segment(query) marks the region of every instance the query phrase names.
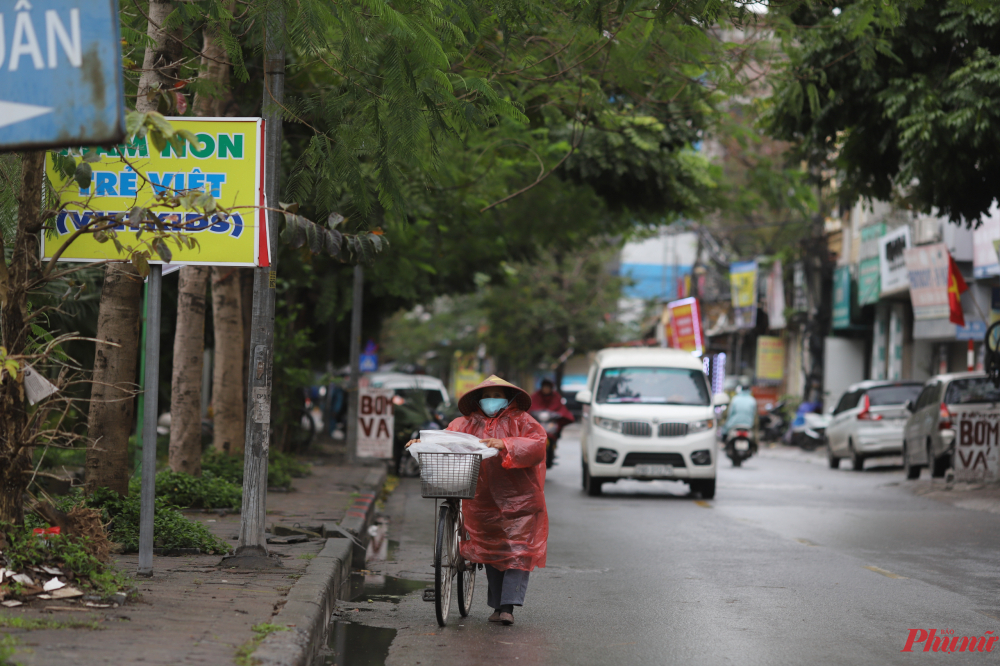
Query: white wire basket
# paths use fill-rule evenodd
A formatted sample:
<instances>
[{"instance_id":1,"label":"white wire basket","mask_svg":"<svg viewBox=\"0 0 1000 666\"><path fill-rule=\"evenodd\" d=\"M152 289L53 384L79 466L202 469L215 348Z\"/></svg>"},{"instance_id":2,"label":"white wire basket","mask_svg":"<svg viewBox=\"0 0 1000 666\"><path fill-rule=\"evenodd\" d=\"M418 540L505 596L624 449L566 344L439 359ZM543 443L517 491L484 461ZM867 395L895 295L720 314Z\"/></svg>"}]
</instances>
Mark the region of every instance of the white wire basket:
<instances>
[{"instance_id":1,"label":"white wire basket","mask_svg":"<svg viewBox=\"0 0 1000 666\"><path fill-rule=\"evenodd\" d=\"M420 464L421 492L423 498L448 498L471 499L475 496L482 459L482 455L477 453L418 453L418 459Z\"/></svg>"}]
</instances>

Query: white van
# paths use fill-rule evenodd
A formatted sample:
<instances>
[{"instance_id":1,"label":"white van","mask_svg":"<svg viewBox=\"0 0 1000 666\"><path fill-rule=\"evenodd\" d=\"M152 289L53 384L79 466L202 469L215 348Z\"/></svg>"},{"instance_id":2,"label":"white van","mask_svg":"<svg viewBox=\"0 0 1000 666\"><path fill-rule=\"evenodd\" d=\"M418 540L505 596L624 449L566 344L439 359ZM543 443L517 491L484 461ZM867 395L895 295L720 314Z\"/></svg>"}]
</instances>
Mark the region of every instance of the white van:
<instances>
[{"instance_id":1,"label":"white van","mask_svg":"<svg viewBox=\"0 0 1000 666\"><path fill-rule=\"evenodd\" d=\"M583 430L581 449L583 464L583 487L590 496L600 495L603 483L614 483L618 478L682 480L688 483L692 491L707 499L714 497L716 484L716 442L715 415L710 387L700 359L680 350L656 348L612 348L599 351L589 371L586 388L577 394L577 400L584 405Z\"/></svg>"}]
</instances>

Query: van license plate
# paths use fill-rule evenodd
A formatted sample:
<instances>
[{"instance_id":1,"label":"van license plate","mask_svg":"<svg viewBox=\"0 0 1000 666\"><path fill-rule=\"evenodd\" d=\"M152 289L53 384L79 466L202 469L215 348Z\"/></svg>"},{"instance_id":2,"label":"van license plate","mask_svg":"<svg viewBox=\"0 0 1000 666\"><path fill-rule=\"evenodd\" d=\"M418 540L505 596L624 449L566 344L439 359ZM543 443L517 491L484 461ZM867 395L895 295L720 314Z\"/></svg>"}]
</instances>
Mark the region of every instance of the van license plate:
<instances>
[{"instance_id":1,"label":"van license plate","mask_svg":"<svg viewBox=\"0 0 1000 666\"><path fill-rule=\"evenodd\" d=\"M750 449L750 444L748 440L742 439L738 439L734 442L736 451L746 451Z\"/></svg>"},{"instance_id":2,"label":"van license plate","mask_svg":"<svg viewBox=\"0 0 1000 666\"><path fill-rule=\"evenodd\" d=\"M671 465L635 465L635 476L640 477L668 477L674 475L674 467Z\"/></svg>"}]
</instances>

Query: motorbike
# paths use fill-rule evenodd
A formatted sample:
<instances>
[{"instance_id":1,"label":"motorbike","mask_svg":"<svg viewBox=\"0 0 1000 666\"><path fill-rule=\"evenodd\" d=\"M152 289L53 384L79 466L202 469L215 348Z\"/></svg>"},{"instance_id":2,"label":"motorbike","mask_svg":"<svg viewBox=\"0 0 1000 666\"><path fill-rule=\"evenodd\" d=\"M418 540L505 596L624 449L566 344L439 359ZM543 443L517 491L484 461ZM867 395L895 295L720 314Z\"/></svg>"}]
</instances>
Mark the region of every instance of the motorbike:
<instances>
[{"instance_id":1,"label":"motorbike","mask_svg":"<svg viewBox=\"0 0 1000 666\"><path fill-rule=\"evenodd\" d=\"M730 458L734 467L740 467L743 461L748 459L757 452L757 443L753 438L752 433L749 429L739 428L732 428L726 437L725 446L726 455Z\"/></svg>"},{"instance_id":2,"label":"motorbike","mask_svg":"<svg viewBox=\"0 0 1000 666\"><path fill-rule=\"evenodd\" d=\"M783 400L773 405L769 404L765 406L765 413L760 417L761 433L762 440L766 442L772 442L781 440L788 428L788 424L785 414L785 408L786 402Z\"/></svg>"},{"instance_id":3,"label":"motorbike","mask_svg":"<svg viewBox=\"0 0 1000 666\"><path fill-rule=\"evenodd\" d=\"M819 413L809 412L801 415L801 419L797 418L790 431L790 443L807 451L813 451L826 444L825 431L831 416Z\"/></svg>"},{"instance_id":4,"label":"motorbike","mask_svg":"<svg viewBox=\"0 0 1000 666\"><path fill-rule=\"evenodd\" d=\"M547 436L546 461L546 467L551 468L554 462L554 454L557 442L560 436L561 428L559 423L560 417L558 412L546 410L536 410L529 413L543 428L546 432Z\"/></svg>"}]
</instances>

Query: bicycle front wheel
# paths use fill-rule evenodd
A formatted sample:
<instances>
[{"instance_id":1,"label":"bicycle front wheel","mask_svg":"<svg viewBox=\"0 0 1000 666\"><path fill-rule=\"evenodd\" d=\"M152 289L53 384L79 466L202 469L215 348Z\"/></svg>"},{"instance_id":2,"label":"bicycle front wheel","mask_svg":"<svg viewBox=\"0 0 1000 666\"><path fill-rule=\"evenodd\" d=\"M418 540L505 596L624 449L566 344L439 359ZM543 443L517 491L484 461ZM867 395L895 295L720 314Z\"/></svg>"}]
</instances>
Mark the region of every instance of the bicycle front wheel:
<instances>
[{"instance_id":1,"label":"bicycle front wheel","mask_svg":"<svg viewBox=\"0 0 1000 666\"><path fill-rule=\"evenodd\" d=\"M455 572L456 528L455 520L447 504L443 504L439 510L434 557L435 579L435 607L438 624L444 628L446 624L451 602L452 580Z\"/></svg>"}]
</instances>

